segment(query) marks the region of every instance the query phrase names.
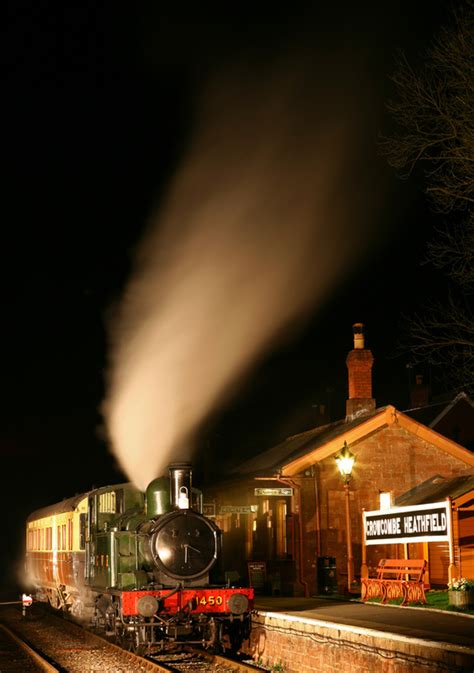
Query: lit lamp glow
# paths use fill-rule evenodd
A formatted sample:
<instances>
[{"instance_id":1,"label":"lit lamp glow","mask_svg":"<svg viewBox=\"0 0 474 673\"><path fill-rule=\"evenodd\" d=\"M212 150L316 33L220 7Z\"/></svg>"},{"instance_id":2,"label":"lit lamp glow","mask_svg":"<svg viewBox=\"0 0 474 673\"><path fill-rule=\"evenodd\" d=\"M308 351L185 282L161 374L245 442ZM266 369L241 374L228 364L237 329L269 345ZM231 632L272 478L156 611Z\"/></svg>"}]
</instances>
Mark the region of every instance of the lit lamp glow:
<instances>
[{"instance_id":1,"label":"lit lamp glow","mask_svg":"<svg viewBox=\"0 0 474 673\"><path fill-rule=\"evenodd\" d=\"M350 594L354 581L354 565L352 551L351 529L350 510L350 501L349 484L351 477L352 471L355 461L355 456L350 450L346 441L341 451L335 457L336 462L344 483L345 497L346 521L347 564L348 578L348 590Z\"/></svg>"},{"instance_id":2,"label":"lit lamp glow","mask_svg":"<svg viewBox=\"0 0 474 673\"><path fill-rule=\"evenodd\" d=\"M352 472L353 466L355 462L355 456L350 450L346 441L343 448L335 458L337 465L345 484L346 484L350 481Z\"/></svg>"}]
</instances>

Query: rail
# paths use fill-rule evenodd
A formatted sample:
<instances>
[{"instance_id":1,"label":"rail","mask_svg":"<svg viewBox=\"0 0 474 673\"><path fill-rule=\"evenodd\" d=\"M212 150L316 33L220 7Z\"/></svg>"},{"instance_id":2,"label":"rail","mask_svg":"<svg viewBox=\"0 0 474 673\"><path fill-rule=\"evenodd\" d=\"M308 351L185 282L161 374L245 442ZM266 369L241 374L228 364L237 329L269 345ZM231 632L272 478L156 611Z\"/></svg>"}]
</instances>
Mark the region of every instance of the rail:
<instances>
[{"instance_id":1,"label":"rail","mask_svg":"<svg viewBox=\"0 0 474 673\"><path fill-rule=\"evenodd\" d=\"M160 664L164 670L170 673L176 673L182 671L193 671L193 673L207 673L211 670L217 673L220 671L227 673L248 673L256 671L263 671L260 667L222 655L213 653L187 645L184 645L182 649L174 653L173 652L149 655L151 658L156 657L161 659Z\"/></svg>"},{"instance_id":2,"label":"rail","mask_svg":"<svg viewBox=\"0 0 474 673\"><path fill-rule=\"evenodd\" d=\"M24 651L45 673L56 673L62 669L52 664L41 654L16 634L3 624L0 624L0 629Z\"/></svg>"}]
</instances>

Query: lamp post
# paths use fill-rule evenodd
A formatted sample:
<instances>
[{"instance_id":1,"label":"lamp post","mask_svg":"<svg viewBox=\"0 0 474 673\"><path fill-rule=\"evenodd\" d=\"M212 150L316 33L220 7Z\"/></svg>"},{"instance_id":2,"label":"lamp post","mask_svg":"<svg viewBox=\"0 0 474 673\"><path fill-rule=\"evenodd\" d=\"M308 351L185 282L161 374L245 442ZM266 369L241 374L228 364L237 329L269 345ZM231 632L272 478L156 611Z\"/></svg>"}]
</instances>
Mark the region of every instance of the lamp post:
<instances>
[{"instance_id":1,"label":"lamp post","mask_svg":"<svg viewBox=\"0 0 474 673\"><path fill-rule=\"evenodd\" d=\"M352 470L355 460L355 456L350 450L346 441L341 451L335 457L336 462L344 483L345 497L346 521L347 564L348 578L348 591L351 592L351 587L354 581L354 564L352 552L351 526L350 515L350 502L349 483L351 478Z\"/></svg>"}]
</instances>

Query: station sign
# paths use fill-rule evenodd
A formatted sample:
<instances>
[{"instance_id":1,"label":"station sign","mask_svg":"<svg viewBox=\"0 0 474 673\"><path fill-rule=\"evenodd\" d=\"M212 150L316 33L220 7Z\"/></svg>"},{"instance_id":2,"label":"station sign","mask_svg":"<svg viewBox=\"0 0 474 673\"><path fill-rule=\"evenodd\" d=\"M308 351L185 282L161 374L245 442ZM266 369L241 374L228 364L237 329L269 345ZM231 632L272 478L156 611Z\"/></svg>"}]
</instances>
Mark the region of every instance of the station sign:
<instances>
[{"instance_id":1,"label":"station sign","mask_svg":"<svg viewBox=\"0 0 474 673\"><path fill-rule=\"evenodd\" d=\"M258 511L258 505L222 505L219 510L219 514L226 514L230 513L235 514L248 514Z\"/></svg>"},{"instance_id":2,"label":"station sign","mask_svg":"<svg viewBox=\"0 0 474 673\"><path fill-rule=\"evenodd\" d=\"M204 503L202 507L202 512L204 516L211 518L216 516L216 505L213 503Z\"/></svg>"},{"instance_id":3,"label":"station sign","mask_svg":"<svg viewBox=\"0 0 474 673\"><path fill-rule=\"evenodd\" d=\"M249 582L250 586L254 588L256 593L263 593L265 587L267 570L266 563L265 561L248 561L248 566Z\"/></svg>"},{"instance_id":4,"label":"station sign","mask_svg":"<svg viewBox=\"0 0 474 673\"><path fill-rule=\"evenodd\" d=\"M278 487L276 488L255 488L254 491L255 496L293 496L293 488L289 487Z\"/></svg>"},{"instance_id":5,"label":"station sign","mask_svg":"<svg viewBox=\"0 0 474 673\"><path fill-rule=\"evenodd\" d=\"M440 542L450 540L451 527L450 504L448 500L440 502L363 512L365 545L419 542Z\"/></svg>"}]
</instances>

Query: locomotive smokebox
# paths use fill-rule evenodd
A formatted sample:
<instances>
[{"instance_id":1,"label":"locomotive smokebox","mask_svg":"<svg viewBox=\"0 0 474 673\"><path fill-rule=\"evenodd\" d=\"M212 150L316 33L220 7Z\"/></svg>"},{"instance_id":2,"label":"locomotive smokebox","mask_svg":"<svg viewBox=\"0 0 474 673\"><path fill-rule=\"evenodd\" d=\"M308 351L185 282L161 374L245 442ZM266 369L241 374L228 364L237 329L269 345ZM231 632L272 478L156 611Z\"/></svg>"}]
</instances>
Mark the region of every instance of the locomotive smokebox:
<instances>
[{"instance_id":1,"label":"locomotive smokebox","mask_svg":"<svg viewBox=\"0 0 474 673\"><path fill-rule=\"evenodd\" d=\"M173 463L169 465L170 485L170 493L171 505L173 509L188 509L191 507L192 481L192 471L190 463Z\"/></svg>"}]
</instances>

